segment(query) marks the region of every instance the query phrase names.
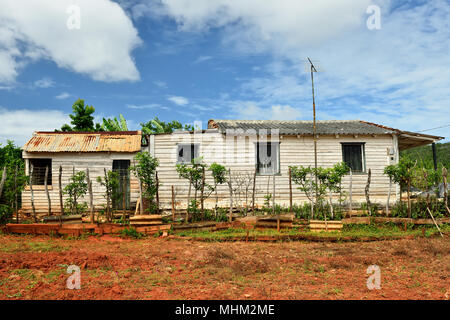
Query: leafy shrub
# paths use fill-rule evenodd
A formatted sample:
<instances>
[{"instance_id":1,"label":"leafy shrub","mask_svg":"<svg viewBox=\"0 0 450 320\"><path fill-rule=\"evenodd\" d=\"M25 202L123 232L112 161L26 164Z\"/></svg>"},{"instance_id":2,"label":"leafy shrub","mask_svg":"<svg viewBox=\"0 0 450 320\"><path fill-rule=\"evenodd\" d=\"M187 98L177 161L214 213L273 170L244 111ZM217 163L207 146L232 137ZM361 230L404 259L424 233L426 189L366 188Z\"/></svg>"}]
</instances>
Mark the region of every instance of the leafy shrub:
<instances>
[{"instance_id":1,"label":"leafy shrub","mask_svg":"<svg viewBox=\"0 0 450 320\"><path fill-rule=\"evenodd\" d=\"M120 233L122 235L120 236L126 237L138 239L140 239L144 237L144 234L143 234L139 232L133 227L129 227L122 229Z\"/></svg>"}]
</instances>

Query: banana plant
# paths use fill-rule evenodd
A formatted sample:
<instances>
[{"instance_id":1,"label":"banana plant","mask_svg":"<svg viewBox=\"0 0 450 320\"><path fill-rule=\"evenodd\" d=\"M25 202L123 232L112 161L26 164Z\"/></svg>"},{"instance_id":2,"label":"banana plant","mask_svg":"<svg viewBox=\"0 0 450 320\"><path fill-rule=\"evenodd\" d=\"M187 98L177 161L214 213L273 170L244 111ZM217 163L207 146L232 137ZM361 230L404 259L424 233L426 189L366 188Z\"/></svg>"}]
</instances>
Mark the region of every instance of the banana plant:
<instances>
[{"instance_id":1,"label":"banana plant","mask_svg":"<svg viewBox=\"0 0 450 320\"><path fill-rule=\"evenodd\" d=\"M105 131L128 131L128 128L127 123L125 119L121 113L119 116L119 121L116 117L113 119L107 119L103 118L103 122L101 126L101 128Z\"/></svg>"}]
</instances>

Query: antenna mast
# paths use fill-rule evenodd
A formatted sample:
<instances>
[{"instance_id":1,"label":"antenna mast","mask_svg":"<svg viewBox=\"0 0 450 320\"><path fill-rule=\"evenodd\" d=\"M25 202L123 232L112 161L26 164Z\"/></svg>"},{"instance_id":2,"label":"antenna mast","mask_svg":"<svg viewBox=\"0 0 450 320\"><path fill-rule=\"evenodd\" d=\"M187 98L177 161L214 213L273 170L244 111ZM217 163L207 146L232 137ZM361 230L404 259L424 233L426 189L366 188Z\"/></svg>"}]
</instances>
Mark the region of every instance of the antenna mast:
<instances>
[{"instance_id":1,"label":"antenna mast","mask_svg":"<svg viewBox=\"0 0 450 320\"><path fill-rule=\"evenodd\" d=\"M315 101L314 86L314 82L313 73L318 71L317 70L312 62L309 57L307 58L310 64L310 69L312 85L313 110L313 133L314 151L314 155L315 177L315 203L314 207L317 207L318 197L318 188L317 167L317 144L316 123L316 118Z\"/></svg>"}]
</instances>

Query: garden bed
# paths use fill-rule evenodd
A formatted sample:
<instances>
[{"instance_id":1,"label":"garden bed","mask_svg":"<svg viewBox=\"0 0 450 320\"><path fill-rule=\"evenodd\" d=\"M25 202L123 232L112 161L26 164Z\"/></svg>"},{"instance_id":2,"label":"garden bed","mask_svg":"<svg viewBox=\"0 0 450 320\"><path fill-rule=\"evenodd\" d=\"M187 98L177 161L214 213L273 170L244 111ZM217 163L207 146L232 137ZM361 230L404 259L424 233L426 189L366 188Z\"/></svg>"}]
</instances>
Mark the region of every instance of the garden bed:
<instances>
[{"instance_id":1,"label":"garden bed","mask_svg":"<svg viewBox=\"0 0 450 320\"><path fill-rule=\"evenodd\" d=\"M57 224L7 224L5 230L9 233L43 235L55 235L78 236L85 234L90 234L94 233L102 235L105 234L117 234L121 233L125 229L130 227L128 226L110 223L97 224L82 223L78 224L70 224L61 226ZM137 232L150 235L161 232L168 232L171 228L171 224L160 224L162 225L142 226L135 228Z\"/></svg>"}]
</instances>

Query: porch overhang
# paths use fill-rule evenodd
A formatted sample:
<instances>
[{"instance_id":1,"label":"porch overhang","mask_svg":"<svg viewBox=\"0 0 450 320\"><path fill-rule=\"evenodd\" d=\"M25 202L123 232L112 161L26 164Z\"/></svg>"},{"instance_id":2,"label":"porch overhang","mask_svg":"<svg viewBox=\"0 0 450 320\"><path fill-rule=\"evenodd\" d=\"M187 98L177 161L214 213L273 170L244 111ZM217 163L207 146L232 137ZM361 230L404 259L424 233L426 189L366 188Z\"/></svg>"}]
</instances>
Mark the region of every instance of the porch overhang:
<instances>
[{"instance_id":1,"label":"porch overhang","mask_svg":"<svg viewBox=\"0 0 450 320\"><path fill-rule=\"evenodd\" d=\"M440 140L444 139L444 137L428 135L424 134L404 131L399 130L398 135L398 142L399 150L401 151L412 148L426 145L431 144Z\"/></svg>"}]
</instances>

